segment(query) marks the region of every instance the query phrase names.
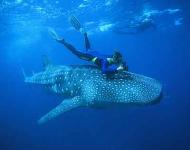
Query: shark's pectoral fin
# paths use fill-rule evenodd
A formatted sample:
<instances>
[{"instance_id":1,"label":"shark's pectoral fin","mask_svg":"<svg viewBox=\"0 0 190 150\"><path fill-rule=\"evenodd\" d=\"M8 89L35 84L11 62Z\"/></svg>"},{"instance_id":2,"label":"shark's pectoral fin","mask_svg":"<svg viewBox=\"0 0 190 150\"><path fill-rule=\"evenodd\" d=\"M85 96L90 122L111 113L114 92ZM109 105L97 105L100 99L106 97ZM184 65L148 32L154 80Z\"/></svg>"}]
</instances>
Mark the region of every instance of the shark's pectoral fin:
<instances>
[{"instance_id":1,"label":"shark's pectoral fin","mask_svg":"<svg viewBox=\"0 0 190 150\"><path fill-rule=\"evenodd\" d=\"M81 100L79 96L77 96L71 99L67 99L65 100L55 108L53 109L48 113L41 118L40 119L38 122L40 124L42 124L52 119L65 112L77 107L83 106L83 102Z\"/></svg>"}]
</instances>

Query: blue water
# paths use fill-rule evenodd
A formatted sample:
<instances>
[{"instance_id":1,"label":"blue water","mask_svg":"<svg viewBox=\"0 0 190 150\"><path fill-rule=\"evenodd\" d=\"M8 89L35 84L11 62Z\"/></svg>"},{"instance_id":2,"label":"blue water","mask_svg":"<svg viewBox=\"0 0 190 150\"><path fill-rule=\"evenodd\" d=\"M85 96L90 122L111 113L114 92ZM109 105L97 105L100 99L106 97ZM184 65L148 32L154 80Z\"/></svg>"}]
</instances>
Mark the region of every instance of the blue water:
<instances>
[{"instance_id":1,"label":"blue water","mask_svg":"<svg viewBox=\"0 0 190 150\"><path fill-rule=\"evenodd\" d=\"M189 47L190 39L189 37L190 31L189 27L190 23L190 2L186 0L164 0L156 1L136 0L132 1L122 0L93 0L61 1L41 0L37 1L33 0L0 0L0 64L1 68L0 83L0 150L57 150L61 149L70 150L80 149L103 150L190 150L189 142L190 134L189 128L190 124L189 114L190 98L190 83L189 79L190 73L190 54ZM48 55L54 64L90 64L81 60L74 56L61 45L54 41L48 33L48 28L53 28L68 41L75 45L78 49L83 50L84 46L82 35L74 30L67 19L72 14L76 15L89 33L89 37L93 48L105 54L113 53L114 49L119 49L125 57L129 66L130 71L157 79L163 84L163 88L164 96L160 103L152 106L138 107L119 107L111 109L101 109L79 108L66 113L51 121L43 125L38 125L37 120L46 113L62 101L62 98L48 92L38 86L25 84L21 69L24 68L28 76L43 69L41 58L44 54ZM133 34L120 34L114 33L112 29L117 23L122 24L127 24L129 20L140 17L145 12L152 15L152 18L157 26L155 30L148 30Z\"/></svg>"}]
</instances>

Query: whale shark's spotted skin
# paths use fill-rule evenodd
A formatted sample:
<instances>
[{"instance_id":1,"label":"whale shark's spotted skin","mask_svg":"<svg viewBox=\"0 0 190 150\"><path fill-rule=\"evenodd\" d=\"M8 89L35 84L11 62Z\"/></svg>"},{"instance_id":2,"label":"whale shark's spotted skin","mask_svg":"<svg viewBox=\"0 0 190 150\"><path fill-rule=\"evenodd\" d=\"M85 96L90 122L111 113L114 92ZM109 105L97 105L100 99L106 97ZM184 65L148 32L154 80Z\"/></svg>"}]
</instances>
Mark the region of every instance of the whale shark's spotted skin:
<instances>
[{"instance_id":1,"label":"whale shark's spotted skin","mask_svg":"<svg viewBox=\"0 0 190 150\"><path fill-rule=\"evenodd\" d=\"M89 66L48 66L45 71L35 74L31 77L26 77L24 82L39 84L43 85L50 90L55 93L63 96L65 100L59 105L39 120L39 123L43 123L57 116L62 113L74 108L82 106L94 107L99 106L104 106L118 104L125 104L142 105L151 104L159 100L159 98L161 95L162 86L159 82L151 78L136 74L128 72L123 73L110 76L110 77L101 73L102 72L95 67Z\"/></svg>"}]
</instances>

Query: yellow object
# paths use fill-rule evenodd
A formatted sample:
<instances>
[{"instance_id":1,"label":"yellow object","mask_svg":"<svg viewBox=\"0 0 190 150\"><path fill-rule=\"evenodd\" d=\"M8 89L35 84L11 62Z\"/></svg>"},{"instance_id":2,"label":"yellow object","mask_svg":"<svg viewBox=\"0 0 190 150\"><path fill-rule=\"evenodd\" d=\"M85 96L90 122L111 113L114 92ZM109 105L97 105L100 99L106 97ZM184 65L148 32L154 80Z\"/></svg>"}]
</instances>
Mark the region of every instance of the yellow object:
<instances>
[{"instance_id":1,"label":"yellow object","mask_svg":"<svg viewBox=\"0 0 190 150\"><path fill-rule=\"evenodd\" d=\"M96 57L92 59L92 62L94 62L94 64L97 59L97 57Z\"/></svg>"}]
</instances>

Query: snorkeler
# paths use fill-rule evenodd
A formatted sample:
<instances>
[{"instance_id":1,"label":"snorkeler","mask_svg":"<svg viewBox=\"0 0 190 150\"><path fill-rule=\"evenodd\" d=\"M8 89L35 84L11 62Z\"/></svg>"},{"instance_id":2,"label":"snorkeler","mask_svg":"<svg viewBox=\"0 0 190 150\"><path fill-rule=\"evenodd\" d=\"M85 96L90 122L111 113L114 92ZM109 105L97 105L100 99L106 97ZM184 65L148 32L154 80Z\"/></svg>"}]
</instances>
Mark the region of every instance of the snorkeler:
<instances>
[{"instance_id":1,"label":"snorkeler","mask_svg":"<svg viewBox=\"0 0 190 150\"><path fill-rule=\"evenodd\" d=\"M128 23L124 24L119 24L114 27L113 32L117 33L118 34L134 34L143 32L149 29L156 29L156 26L153 20L149 18L142 18L144 19L134 20Z\"/></svg>"},{"instance_id":2,"label":"snorkeler","mask_svg":"<svg viewBox=\"0 0 190 150\"><path fill-rule=\"evenodd\" d=\"M157 17L165 15L172 15L180 12L182 10L180 9L172 9L168 8L170 9L159 10L153 9L144 9L141 15L133 17L133 19L116 23L113 29L113 33L114 32L118 34L134 34L143 32L149 30L153 30L157 29L158 26L159 28L159 22L156 23L155 21ZM174 25L180 25L183 23L181 22L183 18L179 18L180 20L174 21Z\"/></svg>"},{"instance_id":3,"label":"snorkeler","mask_svg":"<svg viewBox=\"0 0 190 150\"><path fill-rule=\"evenodd\" d=\"M79 57L79 58L84 60L93 62L95 64L100 68L101 68L103 74L111 74L120 72L125 70L126 72L128 69L128 68L125 61L123 61L123 58L120 52L116 51L115 51L113 55L108 55L110 56L104 55L100 55L98 52L89 50L91 49L90 43L86 32L82 27L78 19L73 16L71 16L70 21L74 28L79 31L84 35L85 42L86 52L82 52L76 49L75 47L68 43L62 38L58 36L54 30L50 30L50 33L53 38L58 42L62 44L69 50L74 54Z\"/></svg>"}]
</instances>

